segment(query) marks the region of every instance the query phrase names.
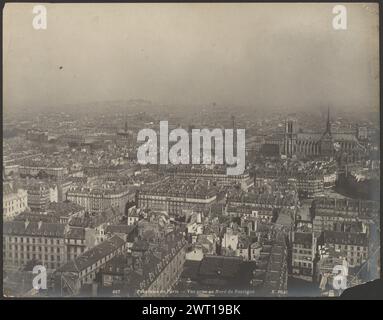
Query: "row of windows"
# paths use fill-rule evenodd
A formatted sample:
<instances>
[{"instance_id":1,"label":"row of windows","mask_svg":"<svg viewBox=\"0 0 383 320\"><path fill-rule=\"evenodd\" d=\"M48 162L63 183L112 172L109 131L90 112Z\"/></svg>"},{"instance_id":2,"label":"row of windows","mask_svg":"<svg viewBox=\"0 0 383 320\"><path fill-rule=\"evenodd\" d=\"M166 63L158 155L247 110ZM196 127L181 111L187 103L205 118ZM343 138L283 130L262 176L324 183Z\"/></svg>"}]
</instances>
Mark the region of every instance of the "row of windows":
<instances>
[{"instance_id":1,"label":"row of windows","mask_svg":"<svg viewBox=\"0 0 383 320\"><path fill-rule=\"evenodd\" d=\"M350 245L335 245L335 248L338 249L347 249L359 251L367 251L367 248L366 247Z\"/></svg>"},{"instance_id":2,"label":"row of windows","mask_svg":"<svg viewBox=\"0 0 383 320\"><path fill-rule=\"evenodd\" d=\"M308 262L294 262L294 266L299 267L306 267L310 268L312 267L312 263Z\"/></svg>"},{"instance_id":3,"label":"row of windows","mask_svg":"<svg viewBox=\"0 0 383 320\"><path fill-rule=\"evenodd\" d=\"M44 244L42 243L49 244L63 244L64 240L62 239L42 238L21 237L14 236L16 237L9 236L5 236L5 241L19 243L30 243L34 244L35 243L39 243Z\"/></svg>"},{"instance_id":4,"label":"row of windows","mask_svg":"<svg viewBox=\"0 0 383 320\"><path fill-rule=\"evenodd\" d=\"M83 239L67 239L67 241L66 242L70 244L84 244L85 242L85 240Z\"/></svg>"},{"instance_id":5,"label":"row of windows","mask_svg":"<svg viewBox=\"0 0 383 320\"><path fill-rule=\"evenodd\" d=\"M354 258L356 259L350 258L352 259L348 259L348 260L351 266L352 265L358 265L362 263L362 259Z\"/></svg>"},{"instance_id":6,"label":"row of windows","mask_svg":"<svg viewBox=\"0 0 383 320\"><path fill-rule=\"evenodd\" d=\"M14 253L8 252L10 253L5 254L5 258L7 258L12 259L10 258L17 259L25 259L29 260L33 259L37 259L41 260L44 259L44 261L61 261L61 258L58 254L57 256L53 255L32 254L28 253Z\"/></svg>"},{"instance_id":7,"label":"row of windows","mask_svg":"<svg viewBox=\"0 0 383 320\"><path fill-rule=\"evenodd\" d=\"M5 207L3 207L3 210L5 214L13 212L17 210L17 209L21 210L25 209L27 205L26 202L19 202L15 204L12 201L12 204L5 204Z\"/></svg>"},{"instance_id":8,"label":"row of windows","mask_svg":"<svg viewBox=\"0 0 383 320\"><path fill-rule=\"evenodd\" d=\"M83 247L81 250L77 251L73 251L67 252L68 261L69 260L71 260L77 257L86 251L85 250Z\"/></svg>"},{"instance_id":9,"label":"row of windows","mask_svg":"<svg viewBox=\"0 0 383 320\"><path fill-rule=\"evenodd\" d=\"M10 206L23 204L26 205L27 201L27 197L23 198L25 199L19 198L20 199L15 199L7 201L4 201L3 206L8 207Z\"/></svg>"},{"instance_id":10,"label":"row of windows","mask_svg":"<svg viewBox=\"0 0 383 320\"><path fill-rule=\"evenodd\" d=\"M311 249L307 250L301 249L302 250L297 249L293 249L294 254L295 253L304 254L310 255L312 254L312 250Z\"/></svg>"},{"instance_id":11,"label":"row of windows","mask_svg":"<svg viewBox=\"0 0 383 320\"><path fill-rule=\"evenodd\" d=\"M13 245L9 244L8 246L8 250L17 251L26 251L51 252L51 253L55 252L59 253L61 252L61 248L59 247L46 247L38 246L30 245L32 246L27 245L21 246L23 245ZM6 249L7 249L6 245L4 243L3 248Z\"/></svg>"},{"instance_id":12,"label":"row of windows","mask_svg":"<svg viewBox=\"0 0 383 320\"><path fill-rule=\"evenodd\" d=\"M366 254L365 254L358 252L357 253L353 252L348 252L348 256L355 257L353 256L362 257L366 257Z\"/></svg>"},{"instance_id":13,"label":"row of windows","mask_svg":"<svg viewBox=\"0 0 383 320\"><path fill-rule=\"evenodd\" d=\"M4 262L5 265L8 266L16 266L16 267L25 265L26 263L26 261L18 260L16 261L8 259L5 259ZM43 266L44 265L47 269L56 269L60 267L61 265L60 263L48 262L44 262Z\"/></svg>"},{"instance_id":14,"label":"row of windows","mask_svg":"<svg viewBox=\"0 0 383 320\"><path fill-rule=\"evenodd\" d=\"M330 222L332 223L334 221L343 222L352 222L356 221L356 217L348 215L350 216L346 218L345 216L341 217L337 216L325 216L317 215L315 218L316 221L323 222Z\"/></svg>"},{"instance_id":15,"label":"row of windows","mask_svg":"<svg viewBox=\"0 0 383 320\"><path fill-rule=\"evenodd\" d=\"M329 212L338 211L348 213L352 213L356 214L360 212L371 212L376 211L376 209L369 207L363 207L359 208L358 206L337 206L329 204L330 205L322 204L318 204L316 209L318 213L325 212Z\"/></svg>"}]
</instances>

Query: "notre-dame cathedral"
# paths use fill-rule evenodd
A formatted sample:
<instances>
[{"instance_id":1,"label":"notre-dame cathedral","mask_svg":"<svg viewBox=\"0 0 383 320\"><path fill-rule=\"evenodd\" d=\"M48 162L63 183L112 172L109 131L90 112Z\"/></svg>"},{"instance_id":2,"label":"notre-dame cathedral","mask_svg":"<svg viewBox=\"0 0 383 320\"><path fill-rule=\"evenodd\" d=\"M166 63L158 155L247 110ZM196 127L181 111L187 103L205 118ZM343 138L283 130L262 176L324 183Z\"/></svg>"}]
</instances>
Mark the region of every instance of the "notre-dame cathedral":
<instances>
[{"instance_id":1,"label":"notre-dame cathedral","mask_svg":"<svg viewBox=\"0 0 383 320\"><path fill-rule=\"evenodd\" d=\"M294 119L287 119L285 123L285 128L283 146L283 152L286 156L290 157L294 155L299 156L332 156L338 151L347 153L351 152L362 151L364 147L358 143L356 136L350 133L335 133L331 132L330 114L330 110L328 109L326 128L324 132L320 133L310 133L298 132L297 121Z\"/></svg>"}]
</instances>

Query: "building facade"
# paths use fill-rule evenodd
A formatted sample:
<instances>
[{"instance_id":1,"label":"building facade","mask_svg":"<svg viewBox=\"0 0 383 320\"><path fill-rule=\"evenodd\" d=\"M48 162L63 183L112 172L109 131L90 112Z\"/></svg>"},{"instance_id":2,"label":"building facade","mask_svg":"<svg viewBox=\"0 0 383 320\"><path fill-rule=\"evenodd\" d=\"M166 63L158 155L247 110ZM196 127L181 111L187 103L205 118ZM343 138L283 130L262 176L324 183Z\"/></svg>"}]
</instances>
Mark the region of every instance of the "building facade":
<instances>
[{"instance_id":1,"label":"building facade","mask_svg":"<svg viewBox=\"0 0 383 320\"><path fill-rule=\"evenodd\" d=\"M41 212L45 212L48 208L50 202L51 196L51 191L48 185L44 183L36 183L28 186L28 206L32 211Z\"/></svg>"},{"instance_id":2,"label":"building facade","mask_svg":"<svg viewBox=\"0 0 383 320\"><path fill-rule=\"evenodd\" d=\"M125 188L110 189L96 188L84 188L72 187L67 193L67 200L75 203L85 208L86 211L99 213L105 211L110 208L114 208L116 210L120 213L125 213L125 208L127 203L135 199L135 194L129 190Z\"/></svg>"},{"instance_id":3,"label":"building facade","mask_svg":"<svg viewBox=\"0 0 383 320\"><path fill-rule=\"evenodd\" d=\"M3 229L3 253L4 269L8 269L15 270L24 266L29 262L34 261L38 264L44 265L49 272L59 267L66 262L65 225L62 224L52 223L21 221L4 222Z\"/></svg>"},{"instance_id":4,"label":"building facade","mask_svg":"<svg viewBox=\"0 0 383 320\"><path fill-rule=\"evenodd\" d=\"M341 257L346 260L349 267L355 267L360 266L367 261L369 254L369 250L367 234L363 233L337 232L338 231L323 231L321 235L318 239L318 252L320 252L320 258L323 259L332 256L337 257Z\"/></svg>"},{"instance_id":5,"label":"building facade","mask_svg":"<svg viewBox=\"0 0 383 320\"><path fill-rule=\"evenodd\" d=\"M292 249L292 271L293 275L302 276L308 278L308 280L312 280L314 269L314 261L316 253L316 238L313 232L309 232L305 233L301 232L293 232L291 237Z\"/></svg>"},{"instance_id":6,"label":"building facade","mask_svg":"<svg viewBox=\"0 0 383 320\"><path fill-rule=\"evenodd\" d=\"M123 253L126 249L128 245L125 241L115 234L114 236L107 240L92 248L63 265L58 269L55 272L53 276L53 295L63 296L72 295L78 295L83 285L88 284L92 284L96 277L96 275L103 266L117 255Z\"/></svg>"},{"instance_id":7,"label":"building facade","mask_svg":"<svg viewBox=\"0 0 383 320\"><path fill-rule=\"evenodd\" d=\"M3 192L3 215L4 221L8 221L13 219L16 216L27 209L27 203L28 195L26 190L20 189L14 190L10 184L5 184Z\"/></svg>"},{"instance_id":8,"label":"building facade","mask_svg":"<svg viewBox=\"0 0 383 320\"><path fill-rule=\"evenodd\" d=\"M313 199L311 210L313 215L313 230L318 233L326 230L331 231L335 231L340 228L345 230L352 225L359 222L367 226L371 223L378 220L380 209L379 203L376 201L349 199L323 198Z\"/></svg>"},{"instance_id":9,"label":"building facade","mask_svg":"<svg viewBox=\"0 0 383 320\"><path fill-rule=\"evenodd\" d=\"M138 208L148 208L156 211L166 211L171 215L180 215L185 210L192 210L196 212L202 212L209 209L214 202L215 204L217 196L215 190L207 183L200 181L195 184L194 181L187 181L175 179L167 181L165 184L153 187L139 189L137 200Z\"/></svg>"}]
</instances>

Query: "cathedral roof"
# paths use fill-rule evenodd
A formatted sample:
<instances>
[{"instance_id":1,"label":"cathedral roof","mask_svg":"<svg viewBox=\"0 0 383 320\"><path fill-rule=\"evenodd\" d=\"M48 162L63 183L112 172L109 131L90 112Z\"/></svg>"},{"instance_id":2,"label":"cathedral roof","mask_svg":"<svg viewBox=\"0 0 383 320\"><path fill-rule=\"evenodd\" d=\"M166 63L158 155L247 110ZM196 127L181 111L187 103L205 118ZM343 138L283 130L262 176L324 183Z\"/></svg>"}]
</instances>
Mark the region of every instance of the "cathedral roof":
<instances>
[{"instance_id":1,"label":"cathedral roof","mask_svg":"<svg viewBox=\"0 0 383 320\"><path fill-rule=\"evenodd\" d=\"M357 142L357 141L356 137L352 134L346 133L332 133L332 136L335 141L348 141L353 142L351 141Z\"/></svg>"},{"instance_id":2,"label":"cathedral roof","mask_svg":"<svg viewBox=\"0 0 383 320\"><path fill-rule=\"evenodd\" d=\"M331 133L331 136L334 141L339 141L339 142L343 141L352 142L357 142L356 138L353 134L349 133ZM317 141L321 140L321 138L325 136L324 135L323 133L297 133L297 140Z\"/></svg>"},{"instance_id":3,"label":"cathedral roof","mask_svg":"<svg viewBox=\"0 0 383 320\"><path fill-rule=\"evenodd\" d=\"M316 140L320 140L321 136L322 138L322 133L297 133L297 140Z\"/></svg>"}]
</instances>

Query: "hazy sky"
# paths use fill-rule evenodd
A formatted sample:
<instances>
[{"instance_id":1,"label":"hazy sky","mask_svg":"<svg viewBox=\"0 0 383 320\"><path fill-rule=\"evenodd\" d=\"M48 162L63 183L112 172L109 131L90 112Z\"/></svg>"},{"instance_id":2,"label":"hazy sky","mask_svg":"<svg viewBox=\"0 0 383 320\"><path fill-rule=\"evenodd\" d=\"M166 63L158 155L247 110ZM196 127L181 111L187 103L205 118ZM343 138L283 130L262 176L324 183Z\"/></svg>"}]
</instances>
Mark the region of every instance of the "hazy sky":
<instances>
[{"instance_id":1,"label":"hazy sky","mask_svg":"<svg viewBox=\"0 0 383 320\"><path fill-rule=\"evenodd\" d=\"M261 108L269 106L304 107L316 107L329 104L341 108L379 108L378 22L378 4L346 4L348 25L348 30L334 30L332 26L334 4L301 4L59 4L47 5L47 30L33 30L33 4L7 4L3 13L4 109L43 105L54 106L96 101L142 98L161 103L204 104L215 102L219 104L249 105Z\"/></svg>"}]
</instances>

